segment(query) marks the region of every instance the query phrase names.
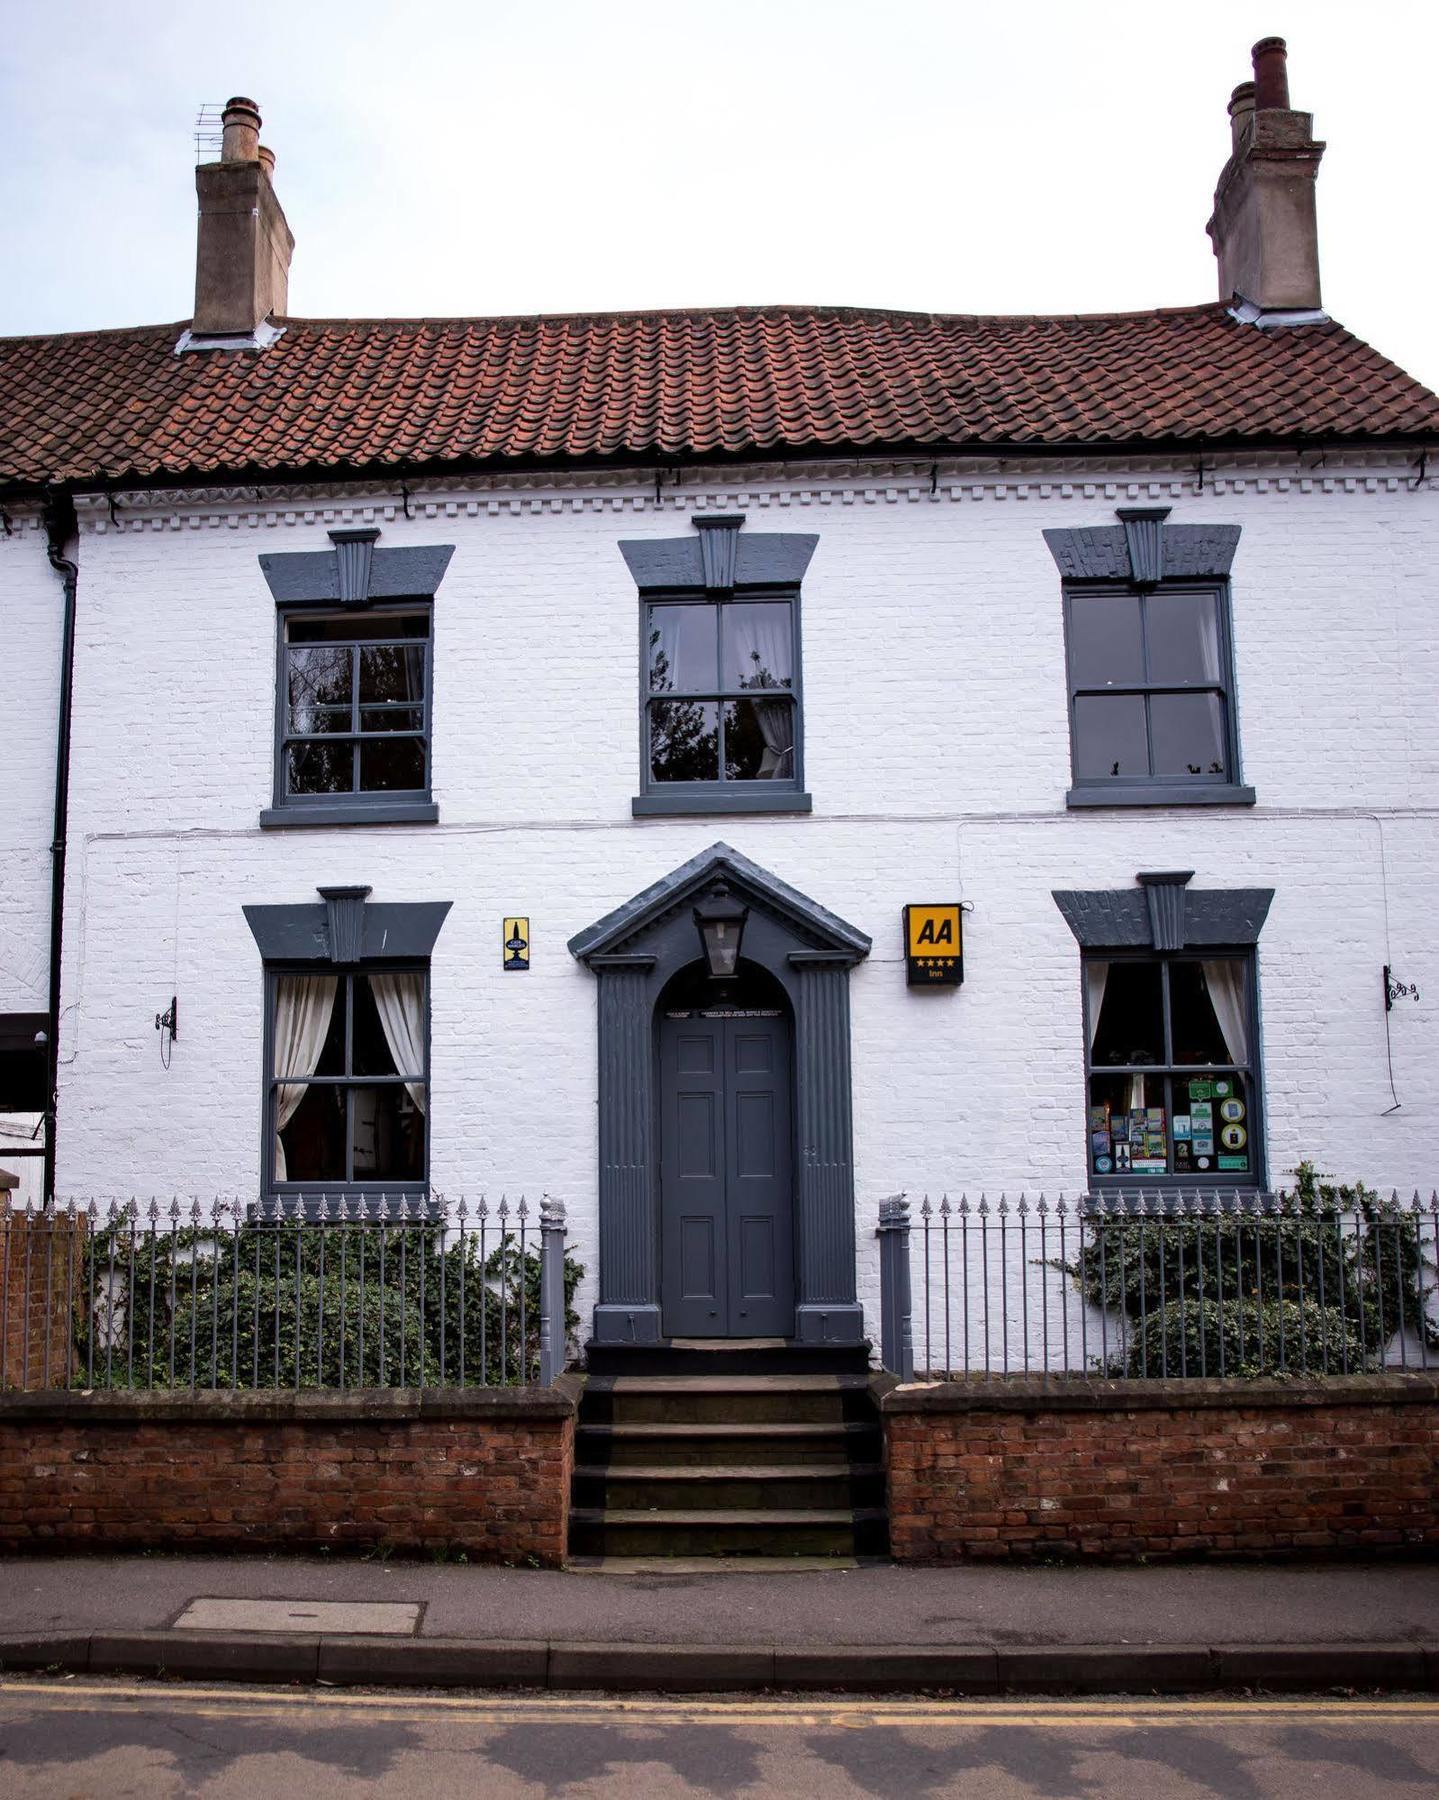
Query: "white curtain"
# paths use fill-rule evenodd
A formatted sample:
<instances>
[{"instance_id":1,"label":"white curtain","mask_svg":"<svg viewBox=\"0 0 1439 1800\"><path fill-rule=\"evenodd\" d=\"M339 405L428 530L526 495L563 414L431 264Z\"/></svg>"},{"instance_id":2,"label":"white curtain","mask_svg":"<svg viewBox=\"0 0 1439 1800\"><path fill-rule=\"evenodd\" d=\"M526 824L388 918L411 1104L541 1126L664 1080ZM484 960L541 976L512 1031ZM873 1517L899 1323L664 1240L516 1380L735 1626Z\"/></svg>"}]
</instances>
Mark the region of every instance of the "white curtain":
<instances>
[{"instance_id":1,"label":"white curtain","mask_svg":"<svg viewBox=\"0 0 1439 1800\"><path fill-rule=\"evenodd\" d=\"M792 675L789 607L770 604L737 605L729 609L726 624L730 665L726 680L741 689L789 689Z\"/></svg>"},{"instance_id":2,"label":"white curtain","mask_svg":"<svg viewBox=\"0 0 1439 1800\"><path fill-rule=\"evenodd\" d=\"M754 704L757 720L765 747L755 779L790 779L793 774L793 707L788 701L756 700Z\"/></svg>"},{"instance_id":3,"label":"white curtain","mask_svg":"<svg viewBox=\"0 0 1439 1800\"><path fill-rule=\"evenodd\" d=\"M1220 680L1220 666L1218 612L1216 603L1208 598L1199 609L1199 644L1202 679L1217 684Z\"/></svg>"},{"instance_id":4,"label":"white curtain","mask_svg":"<svg viewBox=\"0 0 1439 1800\"><path fill-rule=\"evenodd\" d=\"M1241 1067L1248 1063L1246 1009L1245 967L1240 961L1231 959L1202 961L1202 969L1208 993L1230 1060Z\"/></svg>"},{"instance_id":5,"label":"white curtain","mask_svg":"<svg viewBox=\"0 0 1439 1800\"><path fill-rule=\"evenodd\" d=\"M1108 961L1092 961L1085 962L1085 976L1088 1012L1088 1048L1093 1052L1110 966Z\"/></svg>"},{"instance_id":6,"label":"white curtain","mask_svg":"<svg viewBox=\"0 0 1439 1800\"><path fill-rule=\"evenodd\" d=\"M281 1133L298 1108L307 1090L305 1080L315 1072L329 1028L338 984L336 976L281 976L277 983L274 1035L275 1073L282 1085L277 1088L275 1122L275 1180L287 1180L287 1166Z\"/></svg>"},{"instance_id":7,"label":"white curtain","mask_svg":"<svg viewBox=\"0 0 1439 1800\"><path fill-rule=\"evenodd\" d=\"M729 608L727 622L728 654L732 663L726 679L747 690L788 690L792 680L792 649L789 607L762 604ZM756 779L790 779L793 775L793 704L787 700L756 700L755 713L765 747Z\"/></svg>"},{"instance_id":8,"label":"white curtain","mask_svg":"<svg viewBox=\"0 0 1439 1800\"><path fill-rule=\"evenodd\" d=\"M422 1114L427 1112L424 1072L424 976L419 973L375 973L369 979L383 1030L398 1074L407 1078L405 1085L411 1099Z\"/></svg>"}]
</instances>

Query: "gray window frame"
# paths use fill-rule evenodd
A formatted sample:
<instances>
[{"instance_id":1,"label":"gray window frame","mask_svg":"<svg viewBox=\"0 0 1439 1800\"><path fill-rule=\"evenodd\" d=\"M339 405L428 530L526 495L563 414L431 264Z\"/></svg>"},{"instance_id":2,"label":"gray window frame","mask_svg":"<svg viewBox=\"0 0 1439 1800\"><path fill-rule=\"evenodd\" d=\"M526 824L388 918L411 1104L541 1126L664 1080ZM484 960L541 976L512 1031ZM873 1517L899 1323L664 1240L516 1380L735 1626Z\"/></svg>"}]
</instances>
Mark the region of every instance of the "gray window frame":
<instances>
[{"instance_id":1,"label":"gray window frame","mask_svg":"<svg viewBox=\"0 0 1439 1800\"><path fill-rule=\"evenodd\" d=\"M273 750L273 801L260 815L260 824L265 828L329 825L432 823L438 820L438 808L433 799L433 694L435 615L433 595L393 596L359 605L337 605L334 600L286 600L276 605L276 663ZM286 792L285 749L288 738L287 633L290 622L298 618L358 623L386 615L411 616L422 614L426 620L424 720L422 736L425 745L427 782L423 789L296 796ZM348 743L388 734L367 734L356 731L343 736Z\"/></svg>"},{"instance_id":2,"label":"gray window frame","mask_svg":"<svg viewBox=\"0 0 1439 1800\"><path fill-rule=\"evenodd\" d=\"M1267 1155L1257 954L1254 943L1229 945L1196 945L1170 951L1147 948L1082 947L1080 996L1083 1027L1084 1163L1087 1185L1097 1193L1125 1190L1263 1192ZM1219 1171L1135 1175L1131 1172L1095 1173L1089 1134L1090 1083L1092 1075L1138 1075L1188 1079L1233 1069L1245 1077L1249 1097L1250 1167L1249 1172ZM1169 969L1175 963L1193 963L1208 959L1241 961L1247 970L1247 1028L1250 1051L1248 1064L1181 1065L1171 1062L1146 1065L1092 1064L1093 1021L1089 1019L1087 969L1093 962L1159 964L1164 971L1161 982L1164 1048L1173 1053Z\"/></svg>"},{"instance_id":3,"label":"gray window frame","mask_svg":"<svg viewBox=\"0 0 1439 1800\"><path fill-rule=\"evenodd\" d=\"M1065 799L1070 808L1105 806L1254 804L1256 793L1241 780L1230 586L1227 577L1189 577L1152 583L1065 580L1062 585L1063 624L1072 784ZM1148 666L1148 607L1152 598L1185 593L1211 596L1215 602L1219 639L1219 677L1216 681L1119 683L1098 687L1077 684L1074 672L1075 606L1088 600L1117 597L1137 600L1140 612L1142 649ZM1142 778L1079 776L1076 701L1093 696L1138 695L1146 700L1146 739L1152 766L1153 746L1148 701L1155 695L1217 693L1224 711L1225 773L1221 776L1162 775L1150 773Z\"/></svg>"},{"instance_id":4,"label":"gray window frame","mask_svg":"<svg viewBox=\"0 0 1439 1800\"><path fill-rule=\"evenodd\" d=\"M750 814L811 811L812 801L804 786L804 734L801 593L798 583L768 582L715 591L688 587L641 589L639 596L639 657L638 662L640 791L631 804L634 817L706 813ZM653 779L650 758L650 719L653 703L666 697L649 689L649 609L654 606L690 605L715 607L782 602L790 606L792 685L787 689L767 690L790 699L794 718L793 774L781 781L725 780L723 707L728 701L756 698L756 690L726 690L717 679L715 689L668 697L715 704L720 706L718 749L720 778L712 782L664 782ZM717 620L716 645L723 643Z\"/></svg>"},{"instance_id":5,"label":"gray window frame","mask_svg":"<svg viewBox=\"0 0 1439 1800\"><path fill-rule=\"evenodd\" d=\"M396 1218L429 1213L432 1132L431 1105L431 962L429 958L401 957L330 965L290 958L267 960L263 963L264 1005L261 1123L260 1216L282 1217L316 1213L322 1196L328 1199L384 1196L401 1204L393 1209ZM425 978L424 1033L425 1138L423 1178L418 1181L344 1181L333 1183L278 1182L275 1177L275 1092L279 1082L274 1073L275 1015L278 981L281 976L334 974L346 983L346 1066L353 1062L353 977L379 973L422 973ZM400 1076L358 1076L351 1074L309 1078L307 1084L349 1088L399 1084L416 1078ZM352 1167L353 1133L347 1129L347 1168ZM347 1127L351 1115L347 1101Z\"/></svg>"}]
</instances>

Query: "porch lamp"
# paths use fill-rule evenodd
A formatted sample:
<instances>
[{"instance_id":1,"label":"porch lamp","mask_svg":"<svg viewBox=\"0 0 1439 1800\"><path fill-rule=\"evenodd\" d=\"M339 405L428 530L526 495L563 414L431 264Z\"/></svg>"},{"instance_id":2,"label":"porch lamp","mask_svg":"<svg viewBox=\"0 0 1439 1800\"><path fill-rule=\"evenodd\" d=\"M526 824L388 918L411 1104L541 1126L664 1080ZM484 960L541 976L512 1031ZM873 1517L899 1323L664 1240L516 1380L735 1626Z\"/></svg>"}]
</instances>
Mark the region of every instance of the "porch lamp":
<instances>
[{"instance_id":1,"label":"porch lamp","mask_svg":"<svg viewBox=\"0 0 1439 1800\"><path fill-rule=\"evenodd\" d=\"M735 977L744 927L749 909L733 897L725 883L716 883L694 908L694 915L711 978L718 979Z\"/></svg>"}]
</instances>

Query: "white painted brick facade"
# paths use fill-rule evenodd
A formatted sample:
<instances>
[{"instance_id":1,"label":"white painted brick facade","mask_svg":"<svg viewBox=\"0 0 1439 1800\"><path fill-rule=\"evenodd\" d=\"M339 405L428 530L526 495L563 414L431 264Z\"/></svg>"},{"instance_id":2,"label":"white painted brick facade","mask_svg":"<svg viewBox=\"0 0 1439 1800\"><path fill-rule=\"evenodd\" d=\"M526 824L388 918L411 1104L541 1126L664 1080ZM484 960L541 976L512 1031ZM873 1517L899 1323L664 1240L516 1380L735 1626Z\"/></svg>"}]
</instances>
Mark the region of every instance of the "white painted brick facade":
<instances>
[{"instance_id":1,"label":"white painted brick facade","mask_svg":"<svg viewBox=\"0 0 1439 1800\"><path fill-rule=\"evenodd\" d=\"M1439 956L1430 918L1439 875L1436 820L1439 496L1398 466L1304 480L1251 467L1134 480L1128 470L1078 479L899 476L735 480L657 507L645 486L476 491L377 507L382 545L455 544L435 608L435 827L260 832L256 819L271 797L276 612L256 559L262 552L328 548L327 527L366 518L361 502L178 503L85 512L77 649L59 1144L62 1193L254 1194L259 1178L262 984L242 902L313 902L318 883L367 882L377 900L453 900L433 963L432 1182L437 1191L563 1197L581 1261L595 1266L595 1034L593 978L566 954L566 938L720 837L874 937L874 954L852 977L856 1166L862 1298L876 1319L872 1220L885 1192L1083 1187L1085 1135L1080 955L1049 890L1130 886L1139 868L1193 867L1196 888L1263 884L1276 892L1258 956L1271 1180L1307 1154L1337 1174L1405 1185L1439 1182ZM1069 756L1059 580L1041 529L1112 523L1116 503L1169 503L1174 522L1240 524L1232 594L1243 775L1258 791L1257 808L1066 813ZM745 530L819 533L803 596L806 762L812 817L636 820L638 602L617 539L689 534L695 496L747 515ZM906 900L966 901L966 984L950 994L906 990L898 934ZM57 616L58 586L33 536L6 600ZM1390 1108L1380 970L1387 960L1422 993L1390 1016L1399 1111ZM534 966L527 976L500 973L500 921L507 912L531 916ZM179 995L180 1042L163 1070L152 1017Z\"/></svg>"},{"instance_id":2,"label":"white painted brick facade","mask_svg":"<svg viewBox=\"0 0 1439 1800\"><path fill-rule=\"evenodd\" d=\"M47 560L44 537L36 520L13 515L0 538L0 655L3 659L3 709L0 713L0 1012L47 1012L49 971L50 846L53 826L54 776L63 617L63 587Z\"/></svg>"}]
</instances>

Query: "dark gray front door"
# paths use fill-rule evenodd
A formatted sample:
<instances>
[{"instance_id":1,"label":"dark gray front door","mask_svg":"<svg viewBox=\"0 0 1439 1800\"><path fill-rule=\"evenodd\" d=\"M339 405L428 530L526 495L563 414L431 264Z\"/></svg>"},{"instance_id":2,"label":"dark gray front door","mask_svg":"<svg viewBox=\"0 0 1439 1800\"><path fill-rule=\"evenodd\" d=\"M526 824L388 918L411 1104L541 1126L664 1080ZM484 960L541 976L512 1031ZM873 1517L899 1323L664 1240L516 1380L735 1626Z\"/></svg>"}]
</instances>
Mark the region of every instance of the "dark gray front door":
<instances>
[{"instance_id":1,"label":"dark gray front door","mask_svg":"<svg viewBox=\"0 0 1439 1800\"><path fill-rule=\"evenodd\" d=\"M792 1187L789 1026L784 1016L694 1013L687 1017L663 1018L660 1033L663 1329L668 1336L790 1336L794 1327Z\"/></svg>"}]
</instances>

